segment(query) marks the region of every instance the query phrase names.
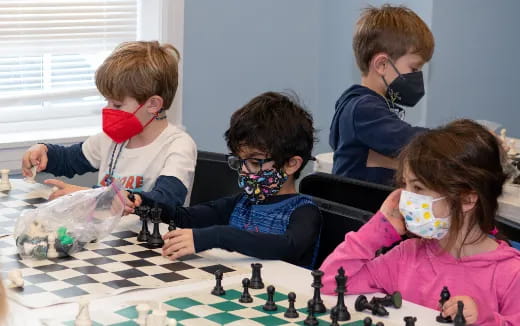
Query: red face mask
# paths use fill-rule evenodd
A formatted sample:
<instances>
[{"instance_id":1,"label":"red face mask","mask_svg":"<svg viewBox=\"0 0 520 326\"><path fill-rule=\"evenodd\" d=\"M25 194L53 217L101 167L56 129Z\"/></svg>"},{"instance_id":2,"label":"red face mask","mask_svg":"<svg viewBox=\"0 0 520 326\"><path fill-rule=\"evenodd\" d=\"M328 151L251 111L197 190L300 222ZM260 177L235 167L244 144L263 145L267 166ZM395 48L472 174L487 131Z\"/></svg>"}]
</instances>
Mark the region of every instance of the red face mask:
<instances>
[{"instance_id":1,"label":"red face mask","mask_svg":"<svg viewBox=\"0 0 520 326\"><path fill-rule=\"evenodd\" d=\"M154 120L154 117L143 126L134 114L144 105L142 104L132 113L107 107L103 108L102 113L102 118L103 130L115 143L121 143L133 137L143 131L144 128Z\"/></svg>"}]
</instances>

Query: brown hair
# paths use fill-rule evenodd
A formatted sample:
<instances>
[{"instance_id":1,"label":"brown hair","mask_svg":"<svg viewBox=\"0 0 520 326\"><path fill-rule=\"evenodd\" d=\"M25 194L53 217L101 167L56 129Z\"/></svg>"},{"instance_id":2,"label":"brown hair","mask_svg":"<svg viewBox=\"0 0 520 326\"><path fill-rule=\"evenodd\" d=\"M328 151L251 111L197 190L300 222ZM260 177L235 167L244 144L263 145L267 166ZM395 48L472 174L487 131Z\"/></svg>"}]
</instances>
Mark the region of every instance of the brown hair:
<instances>
[{"instance_id":1,"label":"brown hair","mask_svg":"<svg viewBox=\"0 0 520 326\"><path fill-rule=\"evenodd\" d=\"M157 41L137 41L121 43L96 71L96 85L101 94L108 98L121 101L127 96L133 97L141 104L155 94L163 98L163 109L167 110L172 104L178 85L178 63L180 56L176 48L169 44L160 45Z\"/></svg>"},{"instance_id":2,"label":"brown hair","mask_svg":"<svg viewBox=\"0 0 520 326\"><path fill-rule=\"evenodd\" d=\"M357 23L353 39L353 48L357 64L363 75L368 74L370 62L376 53L387 53L393 61L410 52L417 54L426 62L430 60L433 54L434 48L434 38L429 28L420 17L411 10L403 6L393 6L386 4L379 8L371 7L364 9Z\"/></svg>"},{"instance_id":3,"label":"brown hair","mask_svg":"<svg viewBox=\"0 0 520 326\"><path fill-rule=\"evenodd\" d=\"M468 232L477 224L482 231L484 236L492 231L495 227L495 216L498 206L497 198L501 195L503 185L507 177L503 170L500 158L502 150L495 136L484 127L471 120L463 119L454 121L442 127L428 131L415 137L401 152L399 158L399 165L396 175L397 183L402 185L404 169L409 169L424 186L445 196L451 210L451 222L448 237L447 250L453 246L463 226L462 196L471 193L476 193L478 198L469 216ZM464 241L469 236L465 234Z\"/></svg>"},{"instance_id":4,"label":"brown hair","mask_svg":"<svg viewBox=\"0 0 520 326\"><path fill-rule=\"evenodd\" d=\"M312 151L315 140L315 132L312 115L300 104L296 95L273 92L266 92L255 97L241 108L233 113L230 120L230 127L225 133L225 139L231 152L236 156L240 151L240 147L247 146L261 150L269 154L275 162L275 167L280 168L294 156L300 156L303 160L301 167L293 176L296 180L307 163L312 157Z\"/></svg>"}]
</instances>

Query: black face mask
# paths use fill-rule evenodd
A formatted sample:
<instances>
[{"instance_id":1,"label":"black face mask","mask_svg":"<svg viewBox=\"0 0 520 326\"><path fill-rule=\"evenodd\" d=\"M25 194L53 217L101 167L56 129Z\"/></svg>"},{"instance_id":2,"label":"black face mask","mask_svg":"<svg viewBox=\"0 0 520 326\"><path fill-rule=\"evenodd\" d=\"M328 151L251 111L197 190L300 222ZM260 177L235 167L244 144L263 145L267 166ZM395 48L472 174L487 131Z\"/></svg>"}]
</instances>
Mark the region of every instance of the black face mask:
<instances>
[{"instance_id":1,"label":"black face mask","mask_svg":"<svg viewBox=\"0 0 520 326\"><path fill-rule=\"evenodd\" d=\"M398 104L410 107L414 107L425 94L422 71L413 72L404 74L400 73L392 62L393 61L388 60L398 75L392 82L388 85L384 77L382 77L385 84L387 86L386 97L392 104Z\"/></svg>"}]
</instances>

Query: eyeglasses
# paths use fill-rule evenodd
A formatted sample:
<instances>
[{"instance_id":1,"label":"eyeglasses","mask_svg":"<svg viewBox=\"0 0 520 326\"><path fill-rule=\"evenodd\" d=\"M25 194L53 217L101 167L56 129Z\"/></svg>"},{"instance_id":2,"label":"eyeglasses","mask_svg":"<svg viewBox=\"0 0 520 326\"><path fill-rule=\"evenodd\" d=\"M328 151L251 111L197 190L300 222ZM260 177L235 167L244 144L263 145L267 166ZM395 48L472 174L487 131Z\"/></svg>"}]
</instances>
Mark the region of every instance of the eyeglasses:
<instances>
[{"instance_id":1,"label":"eyeglasses","mask_svg":"<svg viewBox=\"0 0 520 326\"><path fill-rule=\"evenodd\" d=\"M258 159L254 158L240 159L239 157L233 156L228 156L227 161L230 168L237 171L241 171L243 166L245 165L246 169L249 173L257 173L261 171L263 164L273 161L273 158Z\"/></svg>"}]
</instances>

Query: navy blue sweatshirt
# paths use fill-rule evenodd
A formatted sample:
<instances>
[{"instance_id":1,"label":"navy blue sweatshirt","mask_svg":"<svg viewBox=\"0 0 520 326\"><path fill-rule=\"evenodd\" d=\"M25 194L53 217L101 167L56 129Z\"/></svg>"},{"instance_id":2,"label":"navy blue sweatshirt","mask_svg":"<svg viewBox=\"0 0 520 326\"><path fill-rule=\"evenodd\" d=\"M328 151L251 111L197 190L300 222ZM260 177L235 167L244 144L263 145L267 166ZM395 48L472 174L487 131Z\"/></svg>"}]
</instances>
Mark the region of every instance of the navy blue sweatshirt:
<instances>
[{"instance_id":1,"label":"navy blue sweatshirt","mask_svg":"<svg viewBox=\"0 0 520 326\"><path fill-rule=\"evenodd\" d=\"M414 127L399 118L396 113L390 111L384 97L366 87L359 85L354 85L343 93L336 103L335 112L330 128L329 144L334 151L333 166L332 174L383 184L393 184L394 171L390 169L374 167L366 167L369 149L389 157L396 157L404 146L418 133L427 130L426 128Z\"/></svg>"}]
</instances>

